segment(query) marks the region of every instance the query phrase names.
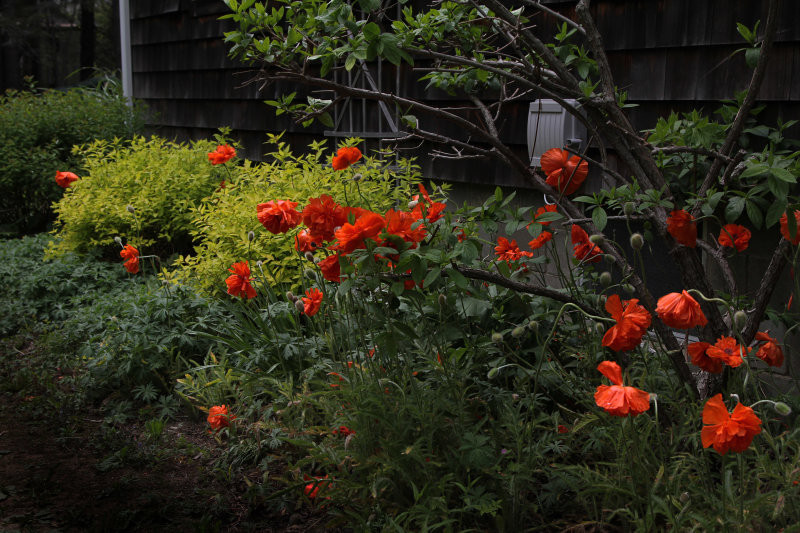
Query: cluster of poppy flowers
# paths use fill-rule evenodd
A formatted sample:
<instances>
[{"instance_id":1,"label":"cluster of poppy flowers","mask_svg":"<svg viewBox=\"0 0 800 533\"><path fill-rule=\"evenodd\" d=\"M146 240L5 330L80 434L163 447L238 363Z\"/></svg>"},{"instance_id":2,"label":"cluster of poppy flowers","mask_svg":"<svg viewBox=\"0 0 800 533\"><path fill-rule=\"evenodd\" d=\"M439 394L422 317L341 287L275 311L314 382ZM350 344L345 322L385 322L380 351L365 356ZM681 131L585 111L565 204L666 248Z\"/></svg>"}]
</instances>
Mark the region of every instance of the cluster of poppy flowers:
<instances>
[{"instance_id":1,"label":"cluster of poppy flowers","mask_svg":"<svg viewBox=\"0 0 800 533\"><path fill-rule=\"evenodd\" d=\"M676 242L688 247L696 247L697 237L697 228L695 219L686 210L673 210L667 218L667 230ZM717 241L720 246L733 248L738 252L743 252L748 248L751 237L751 231L742 225L734 224L726 224L721 229ZM795 210L794 214L796 226L794 238L789 231L788 219L785 213L780 217L780 234L794 245L800 244L800 210Z\"/></svg>"}]
</instances>

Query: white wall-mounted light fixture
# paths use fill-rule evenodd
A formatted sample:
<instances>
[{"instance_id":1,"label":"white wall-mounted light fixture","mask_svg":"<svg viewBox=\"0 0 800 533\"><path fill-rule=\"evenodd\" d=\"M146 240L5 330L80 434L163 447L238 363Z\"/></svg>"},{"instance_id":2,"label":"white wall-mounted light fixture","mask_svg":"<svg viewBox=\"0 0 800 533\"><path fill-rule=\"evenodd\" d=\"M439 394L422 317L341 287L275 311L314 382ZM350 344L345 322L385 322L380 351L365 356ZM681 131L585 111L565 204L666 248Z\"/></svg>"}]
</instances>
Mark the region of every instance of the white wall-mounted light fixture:
<instances>
[{"instance_id":1,"label":"white wall-mounted light fixture","mask_svg":"<svg viewBox=\"0 0 800 533\"><path fill-rule=\"evenodd\" d=\"M579 151L587 141L587 134L585 126L573 115L569 113L556 101L549 99L534 100L530 105L527 132L528 151L531 166L539 167L541 155L546 151L552 148L562 148L567 147ZM579 106L576 100L566 100L568 104L574 107Z\"/></svg>"}]
</instances>

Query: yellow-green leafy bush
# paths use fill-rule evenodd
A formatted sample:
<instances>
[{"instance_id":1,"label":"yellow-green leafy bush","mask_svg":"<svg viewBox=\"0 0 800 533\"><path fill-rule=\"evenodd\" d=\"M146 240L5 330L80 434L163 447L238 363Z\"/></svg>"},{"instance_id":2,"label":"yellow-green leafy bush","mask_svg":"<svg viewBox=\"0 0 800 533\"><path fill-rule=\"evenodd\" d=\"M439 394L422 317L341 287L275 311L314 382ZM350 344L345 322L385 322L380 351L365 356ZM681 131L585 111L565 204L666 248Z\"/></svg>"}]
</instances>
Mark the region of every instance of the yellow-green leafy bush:
<instances>
[{"instance_id":1,"label":"yellow-green leafy bush","mask_svg":"<svg viewBox=\"0 0 800 533\"><path fill-rule=\"evenodd\" d=\"M418 168L409 161L397 161L392 167L376 158L366 157L354 166L340 171L334 171L324 150L324 143L313 143L309 155L295 156L273 137L277 144L276 152L268 155L273 163L254 164L249 162L232 170L233 176L224 189L217 191L194 211L193 235L197 244L194 256L179 258L184 278L195 280L200 287L212 291L226 289L225 278L231 274L227 270L234 262L249 260L254 275L261 275L254 263L262 261L265 275L270 282L296 282L307 264L294 249L294 236L303 226L291 230L286 234L272 235L257 220L256 205L273 200L289 200L300 203L296 209L301 210L309 199L327 194L340 204L366 208L381 213L396 205L406 207L411 195L416 193L419 177ZM255 237L251 243L247 236L252 230Z\"/></svg>"},{"instance_id":2,"label":"yellow-green leafy bush","mask_svg":"<svg viewBox=\"0 0 800 533\"><path fill-rule=\"evenodd\" d=\"M55 232L59 239L48 251L51 256L70 251L85 252L92 248L105 247L108 257L120 250L113 239L118 236L140 248L143 253L154 253L164 257L176 252L183 253L191 249L191 232L195 208L206 197L213 193L227 174L224 168L209 164L207 153L215 149L216 143L209 141L199 141L188 144L179 144L156 137L149 139L138 137L129 145L120 142L98 141L81 149L81 154L85 159L86 173L66 191L62 199L54 204L57 219ZM129 205L134 207L135 215L128 210Z\"/></svg>"}]
</instances>

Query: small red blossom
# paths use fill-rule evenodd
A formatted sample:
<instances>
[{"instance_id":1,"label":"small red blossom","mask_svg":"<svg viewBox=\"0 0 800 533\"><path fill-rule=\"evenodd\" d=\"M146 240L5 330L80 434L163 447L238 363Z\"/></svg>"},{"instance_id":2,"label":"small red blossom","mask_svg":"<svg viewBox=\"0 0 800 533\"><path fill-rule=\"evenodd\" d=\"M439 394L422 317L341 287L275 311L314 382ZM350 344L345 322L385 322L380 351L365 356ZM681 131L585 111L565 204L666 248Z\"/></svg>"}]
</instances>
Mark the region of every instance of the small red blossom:
<instances>
[{"instance_id":1,"label":"small red blossom","mask_svg":"<svg viewBox=\"0 0 800 533\"><path fill-rule=\"evenodd\" d=\"M427 233L425 226L419 222L420 219L413 212L397 211L391 209L385 214L386 228L386 233L400 237L406 242L419 243L424 239Z\"/></svg>"},{"instance_id":2,"label":"small red blossom","mask_svg":"<svg viewBox=\"0 0 800 533\"><path fill-rule=\"evenodd\" d=\"M735 248L738 252L742 252L747 249L751 235L750 230L743 226L734 224L727 224L721 229L718 241L721 246Z\"/></svg>"},{"instance_id":3,"label":"small red blossom","mask_svg":"<svg viewBox=\"0 0 800 533\"><path fill-rule=\"evenodd\" d=\"M553 221L540 221L539 219L544 215L548 213L552 213L557 212L558 205L554 204L547 204L538 208L534 216L534 219L532 223L537 223L543 226L549 226ZM530 226L530 224L527 225Z\"/></svg>"},{"instance_id":4,"label":"small red blossom","mask_svg":"<svg viewBox=\"0 0 800 533\"><path fill-rule=\"evenodd\" d=\"M717 394L706 402L702 415L704 426L701 431L701 438L704 449L711 446L719 453L724 455L731 450L738 453L745 451L750 445L754 437L761 432L761 421L751 408L738 403L731 414L723 402L721 394Z\"/></svg>"},{"instance_id":5,"label":"small red blossom","mask_svg":"<svg viewBox=\"0 0 800 533\"><path fill-rule=\"evenodd\" d=\"M228 409L226 405L222 405L218 406L214 406L209 409L209 413L207 420L213 430L219 430L230 425L230 421L235 420L236 416L228 413Z\"/></svg>"},{"instance_id":6,"label":"small red blossom","mask_svg":"<svg viewBox=\"0 0 800 533\"><path fill-rule=\"evenodd\" d=\"M295 249L302 253L309 252L313 252L322 246L322 238L312 235L308 230L304 229L299 232L295 237Z\"/></svg>"},{"instance_id":7,"label":"small red blossom","mask_svg":"<svg viewBox=\"0 0 800 533\"><path fill-rule=\"evenodd\" d=\"M236 156L236 152L234 148L226 144L222 145L218 145L215 151L208 153L208 159L211 164L214 165L224 164L231 159Z\"/></svg>"},{"instance_id":8,"label":"small red blossom","mask_svg":"<svg viewBox=\"0 0 800 533\"><path fill-rule=\"evenodd\" d=\"M559 434L565 434L569 432L569 430L566 426L559 424L557 430Z\"/></svg>"},{"instance_id":9,"label":"small red blossom","mask_svg":"<svg viewBox=\"0 0 800 533\"><path fill-rule=\"evenodd\" d=\"M597 405L613 416L635 416L649 410L649 393L630 386L623 386L621 369L617 363L610 361L603 361L598 365L597 369L612 382L612 386L604 385L598 386L594 397Z\"/></svg>"},{"instance_id":10,"label":"small red blossom","mask_svg":"<svg viewBox=\"0 0 800 533\"><path fill-rule=\"evenodd\" d=\"M531 249L534 250L539 249L552 239L553 235L550 231L542 231L540 235L528 243Z\"/></svg>"},{"instance_id":11,"label":"small red blossom","mask_svg":"<svg viewBox=\"0 0 800 533\"><path fill-rule=\"evenodd\" d=\"M796 229L794 238L792 238L789 231L788 220L786 213L783 214L780 219L780 230L781 234L785 239L789 241L794 245L800 244L800 210L795 210L794 213Z\"/></svg>"},{"instance_id":12,"label":"small red blossom","mask_svg":"<svg viewBox=\"0 0 800 533\"><path fill-rule=\"evenodd\" d=\"M314 315L319 311L323 298L323 293L316 288L311 288L306 291L305 295L302 299L304 306L304 314L310 317Z\"/></svg>"},{"instance_id":13,"label":"small red blossom","mask_svg":"<svg viewBox=\"0 0 800 533\"><path fill-rule=\"evenodd\" d=\"M345 224L348 220L347 218L348 210L334 201L330 196L324 194L317 198L310 198L302 213L302 219L308 230L311 235L319 236L324 241L329 241L333 239L335 229Z\"/></svg>"},{"instance_id":14,"label":"small red blossom","mask_svg":"<svg viewBox=\"0 0 800 533\"><path fill-rule=\"evenodd\" d=\"M328 476L327 474L323 477L316 477L318 476L310 477L304 474L304 481L311 481L311 483L306 484L304 488L304 493L308 498L312 500L316 498L320 489L326 487L328 483Z\"/></svg>"},{"instance_id":15,"label":"small red blossom","mask_svg":"<svg viewBox=\"0 0 800 533\"><path fill-rule=\"evenodd\" d=\"M511 262L516 261L524 257L533 257L531 252L522 251L517 244L516 240L512 240L510 241L504 237L499 237L497 246L495 247L495 251L498 260L502 261Z\"/></svg>"},{"instance_id":16,"label":"small red blossom","mask_svg":"<svg viewBox=\"0 0 800 533\"><path fill-rule=\"evenodd\" d=\"M440 219L444 216L443 212L446 207L445 203L432 201L426 189L423 184L419 183L418 188L425 202L419 200L419 195L414 196L413 199L419 202L412 211L418 219L425 218L432 223Z\"/></svg>"},{"instance_id":17,"label":"small red blossom","mask_svg":"<svg viewBox=\"0 0 800 533\"><path fill-rule=\"evenodd\" d=\"M250 299L256 296L256 290L252 287L250 278L251 274L247 261L233 263L232 266L227 270L233 274L226 279L227 292L233 296L245 296Z\"/></svg>"},{"instance_id":18,"label":"small red blossom","mask_svg":"<svg viewBox=\"0 0 800 533\"><path fill-rule=\"evenodd\" d=\"M667 218L667 230L672 237L680 244L690 247L696 247L697 233L696 223L691 214L684 210L673 210Z\"/></svg>"},{"instance_id":19,"label":"small red blossom","mask_svg":"<svg viewBox=\"0 0 800 533\"><path fill-rule=\"evenodd\" d=\"M571 238L573 245L575 258L580 261L593 262L597 262L601 260L602 250L589 240L589 237L585 230L576 224L574 224L571 229Z\"/></svg>"},{"instance_id":20,"label":"small red blossom","mask_svg":"<svg viewBox=\"0 0 800 533\"><path fill-rule=\"evenodd\" d=\"M547 176L546 182L560 193L568 195L573 194L580 186L586 178L588 174L588 163L577 156L570 157L570 153L559 148L553 148L548 150L541 156L540 165L543 171Z\"/></svg>"},{"instance_id":21,"label":"small red blossom","mask_svg":"<svg viewBox=\"0 0 800 533\"><path fill-rule=\"evenodd\" d=\"M762 341L763 343L758 349L755 355L770 366L781 367L784 361L784 355L781 348L776 339L771 337L768 332L757 332L754 338L758 341Z\"/></svg>"},{"instance_id":22,"label":"small red blossom","mask_svg":"<svg viewBox=\"0 0 800 533\"><path fill-rule=\"evenodd\" d=\"M638 299L633 299L622 302L619 296L615 294L606 299L606 310L618 323L611 327L605 334L602 340L603 345L615 351L630 351L639 345L647 329L651 323L651 315L644 307L638 304Z\"/></svg>"},{"instance_id":23,"label":"small red blossom","mask_svg":"<svg viewBox=\"0 0 800 533\"><path fill-rule=\"evenodd\" d=\"M336 372L330 372L326 375L331 376L337 377L339 382L345 381L345 378L340 374ZM329 383L330 387L335 388L336 388L340 387L340 383Z\"/></svg>"},{"instance_id":24,"label":"small red blossom","mask_svg":"<svg viewBox=\"0 0 800 533\"><path fill-rule=\"evenodd\" d=\"M706 348L706 355L710 358L718 360L734 368L740 366L743 362L743 356L747 355L746 349L738 344L735 338L731 337L720 337L714 345Z\"/></svg>"},{"instance_id":25,"label":"small red blossom","mask_svg":"<svg viewBox=\"0 0 800 533\"><path fill-rule=\"evenodd\" d=\"M77 175L71 172L66 172L56 171L55 180L58 185L63 188L68 188L71 184L80 179Z\"/></svg>"},{"instance_id":26,"label":"small red blossom","mask_svg":"<svg viewBox=\"0 0 800 533\"><path fill-rule=\"evenodd\" d=\"M320 269L324 279L328 281L339 283L341 282L341 268L339 260L339 254L332 254L327 257L318 263Z\"/></svg>"},{"instance_id":27,"label":"small red blossom","mask_svg":"<svg viewBox=\"0 0 800 533\"><path fill-rule=\"evenodd\" d=\"M352 430L347 427L342 425L332 431L332 434L346 437L350 435L354 435L356 432Z\"/></svg>"},{"instance_id":28,"label":"small red blossom","mask_svg":"<svg viewBox=\"0 0 800 533\"><path fill-rule=\"evenodd\" d=\"M693 364L701 369L710 373L721 373L723 368L722 361L716 358L709 357L707 353L708 348L712 347L711 343L703 342L695 342L689 344L687 349Z\"/></svg>"},{"instance_id":29,"label":"small red blossom","mask_svg":"<svg viewBox=\"0 0 800 533\"><path fill-rule=\"evenodd\" d=\"M659 298L657 305L656 312L660 319L668 326L680 329L690 329L696 326L706 326L707 320L698 302L684 289L681 293L671 293Z\"/></svg>"},{"instance_id":30,"label":"small red blossom","mask_svg":"<svg viewBox=\"0 0 800 533\"><path fill-rule=\"evenodd\" d=\"M295 209L299 203L285 200L278 200L259 204L257 206L257 216L260 223L270 232L274 234L285 233L300 224L303 215Z\"/></svg>"},{"instance_id":31,"label":"small red blossom","mask_svg":"<svg viewBox=\"0 0 800 533\"><path fill-rule=\"evenodd\" d=\"M127 244L120 252L120 257L126 260L123 266L130 274L135 274L139 272L139 252L136 248L129 244Z\"/></svg>"},{"instance_id":32,"label":"small red blossom","mask_svg":"<svg viewBox=\"0 0 800 533\"><path fill-rule=\"evenodd\" d=\"M356 147L342 147L337 151L337 155L333 157L332 162L333 169L339 171L347 168L362 158L362 152Z\"/></svg>"},{"instance_id":33,"label":"small red blossom","mask_svg":"<svg viewBox=\"0 0 800 533\"><path fill-rule=\"evenodd\" d=\"M367 211L358 218L354 224L346 223L336 231L334 235L338 242L335 249L344 254L348 254L357 249L366 247L365 240L370 239L377 242L378 237L385 225L385 219L380 215L371 211Z\"/></svg>"}]
</instances>

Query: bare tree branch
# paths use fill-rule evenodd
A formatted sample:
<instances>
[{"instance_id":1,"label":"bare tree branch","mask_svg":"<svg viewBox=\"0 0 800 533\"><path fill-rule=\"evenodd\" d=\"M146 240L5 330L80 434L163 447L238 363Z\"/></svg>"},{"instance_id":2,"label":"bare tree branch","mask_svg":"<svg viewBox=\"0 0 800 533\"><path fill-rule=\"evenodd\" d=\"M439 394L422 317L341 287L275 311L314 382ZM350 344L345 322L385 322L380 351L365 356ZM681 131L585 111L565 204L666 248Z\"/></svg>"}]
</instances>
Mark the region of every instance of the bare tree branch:
<instances>
[{"instance_id":1,"label":"bare tree branch","mask_svg":"<svg viewBox=\"0 0 800 533\"><path fill-rule=\"evenodd\" d=\"M756 296L752 310L748 314L748 320L742 332L742 335L745 345L749 345L755 337L768 304L777 285L777 281L785 266L788 260L792 247L791 243L785 239L781 239L772 256L769 264L762 278L761 283L755 294Z\"/></svg>"}]
</instances>

